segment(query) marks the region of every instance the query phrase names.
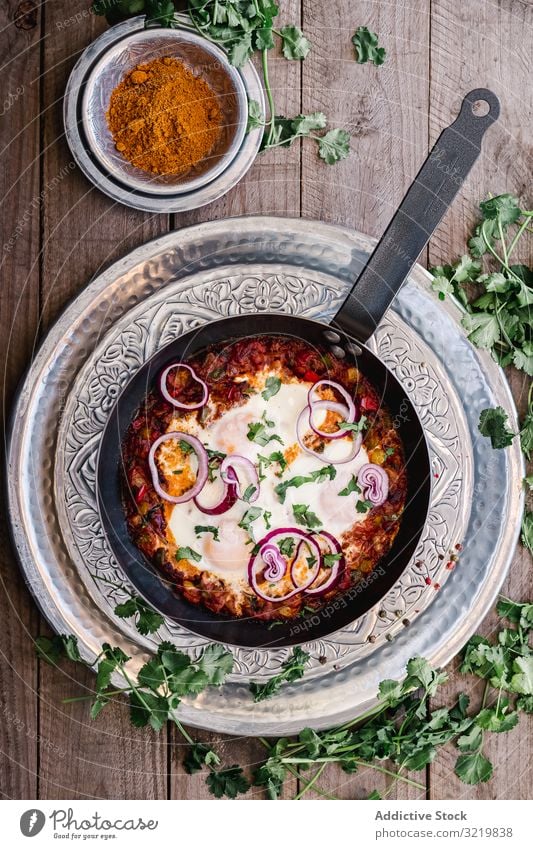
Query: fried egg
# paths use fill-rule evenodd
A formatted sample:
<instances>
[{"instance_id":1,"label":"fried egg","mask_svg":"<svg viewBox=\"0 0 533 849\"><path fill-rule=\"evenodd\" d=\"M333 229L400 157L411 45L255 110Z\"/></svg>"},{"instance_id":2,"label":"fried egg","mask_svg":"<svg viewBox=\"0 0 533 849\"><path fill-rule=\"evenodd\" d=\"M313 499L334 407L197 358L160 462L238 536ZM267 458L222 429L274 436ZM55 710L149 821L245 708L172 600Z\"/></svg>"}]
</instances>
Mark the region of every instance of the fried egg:
<instances>
[{"instance_id":1,"label":"fried egg","mask_svg":"<svg viewBox=\"0 0 533 849\"><path fill-rule=\"evenodd\" d=\"M260 472L260 490L258 499L251 504L240 499L222 515L207 515L191 500L168 507L168 527L178 547L188 547L200 557L189 560L195 569L208 570L238 593L249 588L247 570L253 546L272 529L287 527L307 528L299 522L294 511L295 505L302 505L320 521L315 529L324 528L338 539L357 522L364 520L366 514L355 509L362 494L355 492L339 496L369 458L363 446L353 459L342 463L343 458L349 457L353 445L351 434L326 442L321 459L301 449L298 443L296 429L298 417L307 404L311 384L296 381L283 383L275 394L266 401L261 394L267 378L277 374L270 369L256 379L254 388L258 390L239 406L231 408L211 422L209 413L204 425L191 415L175 417L168 429L186 431L197 437L209 450L227 455L236 454L249 459ZM190 472L196 470L196 457L168 448L158 456L158 464L168 491L175 493L181 478L184 491L190 486ZM335 477L286 487L284 502L275 490L278 485L296 477L305 478L333 463ZM215 480L205 485L200 497L202 504L217 504L225 489L216 472ZM251 508L257 517L247 523L246 515ZM321 425L321 413L316 414L316 424ZM273 457L283 454L283 465ZM247 484L240 479L242 494ZM310 427L304 436L313 436ZM209 526L217 530L201 530Z\"/></svg>"}]
</instances>

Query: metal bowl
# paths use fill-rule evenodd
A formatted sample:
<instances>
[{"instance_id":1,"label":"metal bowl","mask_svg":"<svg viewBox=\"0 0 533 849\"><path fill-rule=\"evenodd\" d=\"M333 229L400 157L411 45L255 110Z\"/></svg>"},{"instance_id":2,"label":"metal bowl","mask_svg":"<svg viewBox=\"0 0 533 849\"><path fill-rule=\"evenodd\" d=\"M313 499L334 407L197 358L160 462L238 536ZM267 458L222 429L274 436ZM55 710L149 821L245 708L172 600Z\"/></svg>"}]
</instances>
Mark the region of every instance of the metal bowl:
<instances>
[{"instance_id":1,"label":"metal bowl","mask_svg":"<svg viewBox=\"0 0 533 849\"><path fill-rule=\"evenodd\" d=\"M83 127L90 151L109 175L132 189L162 196L194 191L212 181L224 171L238 154L245 136L248 114L248 100L242 77L229 62L226 53L196 33L182 29L147 28L129 34L115 42L93 66L88 76L81 106ZM217 96L223 115L222 134L208 157L181 175L156 175L135 167L118 151L107 123L106 116L112 91L136 65L164 57L178 59L197 75L206 81Z\"/></svg>"}]
</instances>

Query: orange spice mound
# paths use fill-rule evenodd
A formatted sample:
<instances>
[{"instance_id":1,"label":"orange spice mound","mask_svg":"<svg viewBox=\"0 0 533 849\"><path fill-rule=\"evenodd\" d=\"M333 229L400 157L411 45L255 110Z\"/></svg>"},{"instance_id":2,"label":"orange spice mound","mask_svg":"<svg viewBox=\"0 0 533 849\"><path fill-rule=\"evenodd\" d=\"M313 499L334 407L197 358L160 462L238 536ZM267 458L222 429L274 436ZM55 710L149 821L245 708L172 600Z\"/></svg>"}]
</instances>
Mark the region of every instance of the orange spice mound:
<instances>
[{"instance_id":1,"label":"orange spice mound","mask_svg":"<svg viewBox=\"0 0 533 849\"><path fill-rule=\"evenodd\" d=\"M222 114L217 97L206 81L196 76L180 60L163 58L136 66L112 92L106 118L118 151L136 167L155 174L181 175L210 154L221 134Z\"/></svg>"}]
</instances>

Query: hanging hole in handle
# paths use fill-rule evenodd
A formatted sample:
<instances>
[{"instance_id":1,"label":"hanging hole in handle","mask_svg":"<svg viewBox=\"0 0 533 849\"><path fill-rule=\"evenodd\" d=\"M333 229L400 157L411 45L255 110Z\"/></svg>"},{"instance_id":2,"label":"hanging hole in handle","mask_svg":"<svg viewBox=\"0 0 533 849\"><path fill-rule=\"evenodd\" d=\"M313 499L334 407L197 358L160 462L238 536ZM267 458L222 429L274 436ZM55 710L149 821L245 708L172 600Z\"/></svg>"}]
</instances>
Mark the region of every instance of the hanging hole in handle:
<instances>
[{"instance_id":1,"label":"hanging hole in handle","mask_svg":"<svg viewBox=\"0 0 533 849\"><path fill-rule=\"evenodd\" d=\"M476 117L484 117L489 114L491 109L491 105L487 101L482 99L479 99L472 103L471 110L472 108L472 114Z\"/></svg>"}]
</instances>

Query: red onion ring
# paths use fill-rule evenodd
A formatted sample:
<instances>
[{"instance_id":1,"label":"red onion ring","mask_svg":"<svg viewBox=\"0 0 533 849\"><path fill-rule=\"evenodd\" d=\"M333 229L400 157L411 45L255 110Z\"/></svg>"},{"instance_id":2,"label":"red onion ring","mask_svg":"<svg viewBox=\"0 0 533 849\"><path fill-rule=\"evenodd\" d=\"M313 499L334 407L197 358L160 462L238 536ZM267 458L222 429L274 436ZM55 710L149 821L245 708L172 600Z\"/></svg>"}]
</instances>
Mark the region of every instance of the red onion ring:
<instances>
[{"instance_id":1,"label":"red onion ring","mask_svg":"<svg viewBox=\"0 0 533 849\"><path fill-rule=\"evenodd\" d=\"M332 588L338 581L345 568L346 564L345 558L343 554L341 546L337 539L327 531L322 530L314 536L319 537L325 537L330 545L330 549L335 549L334 553L341 554L341 558L334 563L326 580L316 587L310 586L306 591L306 595L310 595L319 596Z\"/></svg>"},{"instance_id":2,"label":"red onion ring","mask_svg":"<svg viewBox=\"0 0 533 849\"><path fill-rule=\"evenodd\" d=\"M322 431L313 423L313 415L315 411L325 410L340 413L347 422L351 423L348 418L349 412L346 405L331 401L325 400L313 401L310 407L310 413L309 420L310 426L315 434L324 439L336 439L341 438L347 435L346 431L341 429L331 432Z\"/></svg>"},{"instance_id":3,"label":"red onion ring","mask_svg":"<svg viewBox=\"0 0 533 849\"><path fill-rule=\"evenodd\" d=\"M223 480L224 492L222 497L218 504L208 507L203 505L198 501L198 497L194 497L194 502L197 508L206 515L220 515L228 511L235 504L238 499L238 488L237 477L232 468L228 468L227 473L228 480Z\"/></svg>"},{"instance_id":4,"label":"red onion ring","mask_svg":"<svg viewBox=\"0 0 533 849\"><path fill-rule=\"evenodd\" d=\"M255 502L259 496L260 490L260 485L257 470L252 461L241 455L233 454L225 457L220 466L220 476L225 483L232 483L231 478L228 482L227 477L231 477L226 473L231 470L237 487L237 496L242 499L247 487L242 488L237 472L234 468L240 466L246 470L250 478L250 484L255 487L255 491L247 501L249 503Z\"/></svg>"},{"instance_id":5,"label":"red onion ring","mask_svg":"<svg viewBox=\"0 0 533 849\"><path fill-rule=\"evenodd\" d=\"M206 383L199 378L191 367L184 363L178 362L170 365L161 373L160 380L160 390L163 397L171 404L179 409L190 410L195 410L200 408L205 405L209 396L209 390ZM172 396L168 390L167 385L167 377L171 370L177 368L183 368L189 371L194 381L201 385L203 390L203 396L201 401L193 404L187 404L179 401Z\"/></svg>"},{"instance_id":6,"label":"red onion ring","mask_svg":"<svg viewBox=\"0 0 533 849\"><path fill-rule=\"evenodd\" d=\"M258 544L258 553L251 556L248 565L248 579L251 587L257 596L265 601L272 603L278 603L283 602L294 596L306 590L316 578L322 561L322 554L320 548L313 535L306 532L298 528L287 527L270 531ZM317 563L310 579L303 585L280 597L271 597L262 592L257 583L257 574L261 569L264 562L261 556L261 552L265 545L280 536L287 536L287 535L295 537L305 541L310 547L316 551L317 557Z\"/></svg>"},{"instance_id":7,"label":"red onion ring","mask_svg":"<svg viewBox=\"0 0 533 849\"><path fill-rule=\"evenodd\" d=\"M374 505L378 506L384 503L387 499L389 488L389 480L387 472L381 466L371 463L366 463L359 469L357 480L359 485L361 486L363 497Z\"/></svg>"},{"instance_id":8,"label":"red onion ring","mask_svg":"<svg viewBox=\"0 0 533 849\"><path fill-rule=\"evenodd\" d=\"M152 478L154 488L160 497L172 503L178 504L183 503L192 499L198 494L206 482L208 475L208 457L206 449L200 441L195 437L187 433L178 431L167 433L155 440L150 449L148 457L148 462ZM156 452L160 445L169 440L178 440L183 441L190 445L194 450L196 454L198 462L197 476L194 484L187 492L180 496L173 496L166 492L162 487L159 480L159 473L156 462L155 457Z\"/></svg>"},{"instance_id":9,"label":"red onion ring","mask_svg":"<svg viewBox=\"0 0 533 849\"><path fill-rule=\"evenodd\" d=\"M265 580L271 583L279 582L285 574L287 569L287 562L277 547L271 543L266 543L261 549L259 553L263 560L267 565L267 569L264 570L264 574Z\"/></svg>"},{"instance_id":10,"label":"red onion ring","mask_svg":"<svg viewBox=\"0 0 533 849\"><path fill-rule=\"evenodd\" d=\"M354 437L352 434L352 449L346 458L334 460L326 457L322 454L306 446L303 440L303 428L307 417L308 428L310 425L311 407L305 406L299 415L296 425L296 431L298 443L301 449L327 464L340 465L352 461L358 453L362 444L363 438L361 433L356 433ZM342 435L348 435L348 432Z\"/></svg>"},{"instance_id":11,"label":"red onion ring","mask_svg":"<svg viewBox=\"0 0 533 849\"><path fill-rule=\"evenodd\" d=\"M315 403L322 399L316 398L315 400L314 394L320 386L328 386L337 392L344 400L348 408L348 414L347 421L352 424L356 419L356 406L348 391L338 383L327 379L322 379L315 383L310 389L308 395L308 404L311 408Z\"/></svg>"},{"instance_id":12,"label":"red onion ring","mask_svg":"<svg viewBox=\"0 0 533 849\"><path fill-rule=\"evenodd\" d=\"M295 579L295 567L299 560L301 547L307 543L307 541L302 540L298 545L297 549L291 564L290 573L291 579L295 587L297 587L299 591L306 591L307 589L316 579L322 565L322 555L316 558L315 557L316 562L313 568L313 578L306 580L305 585L299 585Z\"/></svg>"}]
</instances>

